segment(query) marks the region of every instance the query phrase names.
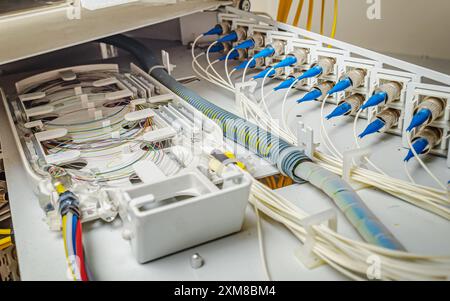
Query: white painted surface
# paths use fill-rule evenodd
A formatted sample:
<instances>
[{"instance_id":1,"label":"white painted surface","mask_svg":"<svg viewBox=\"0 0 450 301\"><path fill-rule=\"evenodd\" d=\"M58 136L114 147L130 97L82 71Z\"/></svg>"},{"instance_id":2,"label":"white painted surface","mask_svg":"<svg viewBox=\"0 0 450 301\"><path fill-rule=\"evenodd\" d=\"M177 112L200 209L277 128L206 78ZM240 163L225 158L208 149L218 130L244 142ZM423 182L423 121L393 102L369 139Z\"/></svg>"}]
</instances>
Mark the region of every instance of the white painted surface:
<instances>
[{"instance_id":1,"label":"white painted surface","mask_svg":"<svg viewBox=\"0 0 450 301\"><path fill-rule=\"evenodd\" d=\"M82 10L82 18L78 20L68 20L64 11L59 11L0 22L0 65L48 52L91 41L104 37L136 29L155 24L208 9L212 9L220 5L219 1L193 1L181 2L175 5L156 5L152 3L136 2L94 11Z\"/></svg>"},{"instance_id":2,"label":"white painted surface","mask_svg":"<svg viewBox=\"0 0 450 301\"><path fill-rule=\"evenodd\" d=\"M450 1L446 0L380 0L381 6L381 20L371 20L367 18L367 10L370 6L366 0L339 0L339 11L338 28L336 38L366 48L377 51L445 59L450 59L450 36L448 32L450 25L448 14L450 10ZM270 0L252 0L253 11L264 11L276 18L278 6L278 1ZM331 30L331 24L334 0L326 0L327 5L325 26L327 35ZM320 13L321 1L315 0L315 6L313 30L319 33L320 23ZM308 6L308 1L305 1L300 26L305 28Z\"/></svg>"}]
</instances>

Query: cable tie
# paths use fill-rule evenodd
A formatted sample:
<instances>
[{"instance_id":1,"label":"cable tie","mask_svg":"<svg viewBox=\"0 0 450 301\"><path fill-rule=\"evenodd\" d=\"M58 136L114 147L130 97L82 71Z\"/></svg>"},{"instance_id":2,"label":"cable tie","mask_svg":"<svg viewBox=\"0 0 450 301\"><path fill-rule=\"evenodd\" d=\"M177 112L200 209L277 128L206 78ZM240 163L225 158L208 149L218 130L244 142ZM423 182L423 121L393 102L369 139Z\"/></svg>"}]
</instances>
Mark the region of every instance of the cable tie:
<instances>
[{"instance_id":1,"label":"cable tie","mask_svg":"<svg viewBox=\"0 0 450 301\"><path fill-rule=\"evenodd\" d=\"M150 76L152 72L156 69L163 69L167 72L168 71L166 67L167 66L161 65L156 65L151 68L150 69L148 72L148 73Z\"/></svg>"}]
</instances>

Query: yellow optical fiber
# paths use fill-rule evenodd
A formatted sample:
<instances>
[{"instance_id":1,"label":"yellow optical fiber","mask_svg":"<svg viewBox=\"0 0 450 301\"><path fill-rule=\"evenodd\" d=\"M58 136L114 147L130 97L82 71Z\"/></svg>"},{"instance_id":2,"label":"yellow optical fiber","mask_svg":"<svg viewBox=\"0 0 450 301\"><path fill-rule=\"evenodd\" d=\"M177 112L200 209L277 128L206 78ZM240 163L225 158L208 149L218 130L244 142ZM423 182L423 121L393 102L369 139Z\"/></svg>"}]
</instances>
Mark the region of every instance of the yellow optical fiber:
<instances>
[{"instance_id":1,"label":"yellow optical fiber","mask_svg":"<svg viewBox=\"0 0 450 301\"><path fill-rule=\"evenodd\" d=\"M0 229L0 235L11 235L12 232L11 229Z\"/></svg>"},{"instance_id":2,"label":"yellow optical fiber","mask_svg":"<svg viewBox=\"0 0 450 301\"><path fill-rule=\"evenodd\" d=\"M281 22L286 23L292 3L293 0L280 0L279 5L277 17L277 20Z\"/></svg>"},{"instance_id":3,"label":"yellow optical fiber","mask_svg":"<svg viewBox=\"0 0 450 301\"><path fill-rule=\"evenodd\" d=\"M0 251L4 250L11 246L12 244L12 242L9 242L3 245L0 245Z\"/></svg>"},{"instance_id":4,"label":"yellow optical fiber","mask_svg":"<svg viewBox=\"0 0 450 301\"><path fill-rule=\"evenodd\" d=\"M332 29L331 36L329 37L334 38L336 33L337 28L338 10L338 0L334 0L334 13Z\"/></svg>"},{"instance_id":5,"label":"yellow optical fiber","mask_svg":"<svg viewBox=\"0 0 450 301\"><path fill-rule=\"evenodd\" d=\"M0 245L3 245L11 242L11 236L8 236L8 237L1 239L0 240Z\"/></svg>"},{"instance_id":6,"label":"yellow optical fiber","mask_svg":"<svg viewBox=\"0 0 450 301\"><path fill-rule=\"evenodd\" d=\"M55 186L56 189L58 194L60 195L66 191L66 190L63 184L61 183L57 183Z\"/></svg>"},{"instance_id":7,"label":"yellow optical fiber","mask_svg":"<svg viewBox=\"0 0 450 301\"><path fill-rule=\"evenodd\" d=\"M334 39L336 34L337 27L338 11L338 0L334 0L334 15L333 20L332 29L330 37ZM328 48L330 48L333 46L329 45Z\"/></svg>"},{"instance_id":8,"label":"yellow optical fiber","mask_svg":"<svg viewBox=\"0 0 450 301\"><path fill-rule=\"evenodd\" d=\"M292 3L293 0L287 0L286 8L285 9L282 22L285 23L286 23L288 18Z\"/></svg>"},{"instance_id":9,"label":"yellow optical fiber","mask_svg":"<svg viewBox=\"0 0 450 301\"><path fill-rule=\"evenodd\" d=\"M301 15L304 4L304 0L300 0L297 10L294 20L293 25L295 26L299 26L299 22Z\"/></svg>"},{"instance_id":10,"label":"yellow optical fiber","mask_svg":"<svg viewBox=\"0 0 450 301\"><path fill-rule=\"evenodd\" d=\"M320 33L322 35L324 35L324 30L325 14L325 0L322 0L321 5L321 16Z\"/></svg>"},{"instance_id":11,"label":"yellow optical fiber","mask_svg":"<svg viewBox=\"0 0 450 301\"><path fill-rule=\"evenodd\" d=\"M277 20L280 21L281 21L284 13L285 3L286 5L285 0L280 0L279 3L277 16Z\"/></svg>"},{"instance_id":12,"label":"yellow optical fiber","mask_svg":"<svg viewBox=\"0 0 450 301\"><path fill-rule=\"evenodd\" d=\"M278 183L277 184L277 188L282 188L283 186L284 181L284 177L281 175L279 175Z\"/></svg>"},{"instance_id":13,"label":"yellow optical fiber","mask_svg":"<svg viewBox=\"0 0 450 301\"><path fill-rule=\"evenodd\" d=\"M309 31L311 31L312 27L313 16L314 12L314 0L309 0L308 16L306 29Z\"/></svg>"}]
</instances>

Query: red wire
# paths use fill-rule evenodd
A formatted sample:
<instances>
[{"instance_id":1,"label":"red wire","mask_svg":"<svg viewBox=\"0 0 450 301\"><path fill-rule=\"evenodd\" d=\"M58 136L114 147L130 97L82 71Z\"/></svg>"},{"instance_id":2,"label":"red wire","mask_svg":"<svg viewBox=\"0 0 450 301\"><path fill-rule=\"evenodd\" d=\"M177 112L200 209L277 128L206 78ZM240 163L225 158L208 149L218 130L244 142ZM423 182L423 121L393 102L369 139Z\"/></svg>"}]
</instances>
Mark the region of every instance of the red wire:
<instances>
[{"instance_id":1,"label":"red wire","mask_svg":"<svg viewBox=\"0 0 450 301\"><path fill-rule=\"evenodd\" d=\"M76 254L78 255L80 263L80 272L82 281L88 281L88 279L85 266L84 255L82 241L82 232L81 223L79 219L77 223L76 240Z\"/></svg>"}]
</instances>

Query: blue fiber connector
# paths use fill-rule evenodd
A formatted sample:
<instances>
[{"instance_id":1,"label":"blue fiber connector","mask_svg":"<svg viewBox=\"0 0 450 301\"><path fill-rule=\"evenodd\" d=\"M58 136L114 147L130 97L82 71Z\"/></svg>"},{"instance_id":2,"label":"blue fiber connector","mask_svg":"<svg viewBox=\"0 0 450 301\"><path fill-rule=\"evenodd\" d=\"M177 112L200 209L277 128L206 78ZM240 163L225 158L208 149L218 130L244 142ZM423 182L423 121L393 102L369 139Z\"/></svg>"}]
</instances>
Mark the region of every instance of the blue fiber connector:
<instances>
[{"instance_id":1,"label":"blue fiber connector","mask_svg":"<svg viewBox=\"0 0 450 301\"><path fill-rule=\"evenodd\" d=\"M352 86L353 83L352 82L350 78L346 77L337 83L328 93L329 95L346 90L347 89Z\"/></svg>"},{"instance_id":2,"label":"blue fiber connector","mask_svg":"<svg viewBox=\"0 0 450 301\"><path fill-rule=\"evenodd\" d=\"M237 33L234 31L233 30L230 34L226 35L216 41L220 43L227 42L232 42L237 41L238 37Z\"/></svg>"},{"instance_id":3,"label":"blue fiber connector","mask_svg":"<svg viewBox=\"0 0 450 301\"><path fill-rule=\"evenodd\" d=\"M328 121L329 120L333 118L345 115L347 113L352 110L352 108L350 104L346 102L344 102L341 104L333 110L330 114L325 117Z\"/></svg>"},{"instance_id":4,"label":"blue fiber connector","mask_svg":"<svg viewBox=\"0 0 450 301\"><path fill-rule=\"evenodd\" d=\"M424 108L420 110L413 116L413 117L411 122L406 131L409 132L413 130L415 128L420 126L426 122L431 117L432 113L429 109Z\"/></svg>"},{"instance_id":5,"label":"blue fiber connector","mask_svg":"<svg viewBox=\"0 0 450 301\"><path fill-rule=\"evenodd\" d=\"M377 119L375 120L367 126L367 127L359 136L360 139L364 138L366 136L377 132L382 129L385 125L385 123L384 121L380 119Z\"/></svg>"},{"instance_id":6,"label":"blue fiber connector","mask_svg":"<svg viewBox=\"0 0 450 301\"><path fill-rule=\"evenodd\" d=\"M317 65L304 72L299 78L299 80L306 79L306 78L310 78L318 76L323 73L323 69L321 66Z\"/></svg>"},{"instance_id":7,"label":"blue fiber connector","mask_svg":"<svg viewBox=\"0 0 450 301\"><path fill-rule=\"evenodd\" d=\"M273 55L275 53L275 49L271 46L270 45L268 46L253 56L254 59L261 58L269 57Z\"/></svg>"},{"instance_id":8,"label":"blue fiber connector","mask_svg":"<svg viewBox=\"0 0 450 301\"><path fill-rule=\"evenodd\" d=\"M233 50L231 53L230 55L229 53L228 59L234 59L239 57L239 52L237 50ZM227 55L223 55L223 56L219 58L219 61L223 61L227 59L226 58L228 54Z\"/></svg>"},{"instance_id":9,"label":"blue fiber connector","mask_svg":"<svg viewBox=\"0 0 450 301\"><path fill-rule=\"evenodd\" d=\"M234 47L236 49L243 49L254 48L255 44L255 43L253 39L248 39L250 40L247 40L241 43Z\"/></svg>"},{"instance_id":10,"label":"blue fiber connector","mask_svg":"<svg viewBox=\"0 0 450 301\"><path fill-rule=\"evenodd\" d=\"M275 92L276 91L289 88L294 82L296 80L295 77L291 77L289 78L281 83L281 84L274 88Z\"/></svg>"},{"instance_id":11,"label":"blue fiber connector","mask_svg":"<svg viewBox=\"0 0 450 301\"><path fill-rule=\"evenodd\" d=\"M297 103L301 103L309 101L315 100L320 97L322 96L322 92L318 89L314 89L305 95L301 99L297 100Z\"/></svg>"},{"instance_id":12,"label":"blue fiber connector","mask_svg":"<svg viewBox=\"0 0 450 301\"><path fill-rule=\"evenodd\" d=\"M217 25L208 31L203 34L204 36L215 35L221 35L223 34L223 30L221 25L219 24L217 24Z\"/></svg>"},{"instance_id":13,"label":"blue fiber connector","mask_svg":"<svg viewBox=\"0 0 450 301\"><path fill-rule=\"evenodd\" d=\"M266 69L253 77L253 79L257 79L264 78L267 74L267 76L271 76L275 74L276 72L275 70L270 67Z\"/></svg>"},{"instance_id":14,"label":"blue fiber connector","mask_svg":"<svg viewBox=\"0 0 450 301\"><path fill-rule=\"evenodd\" d=\"M224 47L223 43L218 43L214 45L210 48L209 52L211 53L215 53L223 51L225 47Z\"/></svg>"},{"instance_id":15,"label":"blue fiber connector","mask_svg":"<svg viewBox=\"0 0 450 301\"><path fill-rule=\"evenodd\" d=\"M369 98L367 102L362 105L361 110L365 110L367 108L371 107L376 106L381 103L386 101L388 97L388 94L385 92L378 92Z\"/></svg>"},{"instance_id":16,"label":"blue fiber connector","mask_svg":"<svg viewBox=\"0 0 450 301\"><path fill-rule=\"evenodd\" d=\"M272 68L276 69L291 66L297 63L297 58L294 56L290 55L278 63Z\"/></svg>"},{"instance_id":17,"label":"blue fiber connector","mask_svg":"<svg viewBox=\"0 0 450 301\"><path fill-rule=\"evenodd\" d=\"M249 61L247 61L249 60L245 61L239 65L234 68L235 70L239 70L244 69L247 65ZM256 61L255 60L251 60L250 64L249 64L248 68L255 68L256 64Z\"/></svg>"},{"instance_id":18,"label":"blue fiber connector","mask_svg":"<svg viewBox=\"0 0 450 301\"><path fill-rule=\"evenodd\" d=\"M428 140L424 138L420 138L416 140L415 140L413 144L412 145L415 151L418 155L422 154L425 151L429 144ZM407 155L404 160L404 161L408 162L410 159L414 157L414 154L411 149L408 153Z\"/></svg>"}]
</instances>

